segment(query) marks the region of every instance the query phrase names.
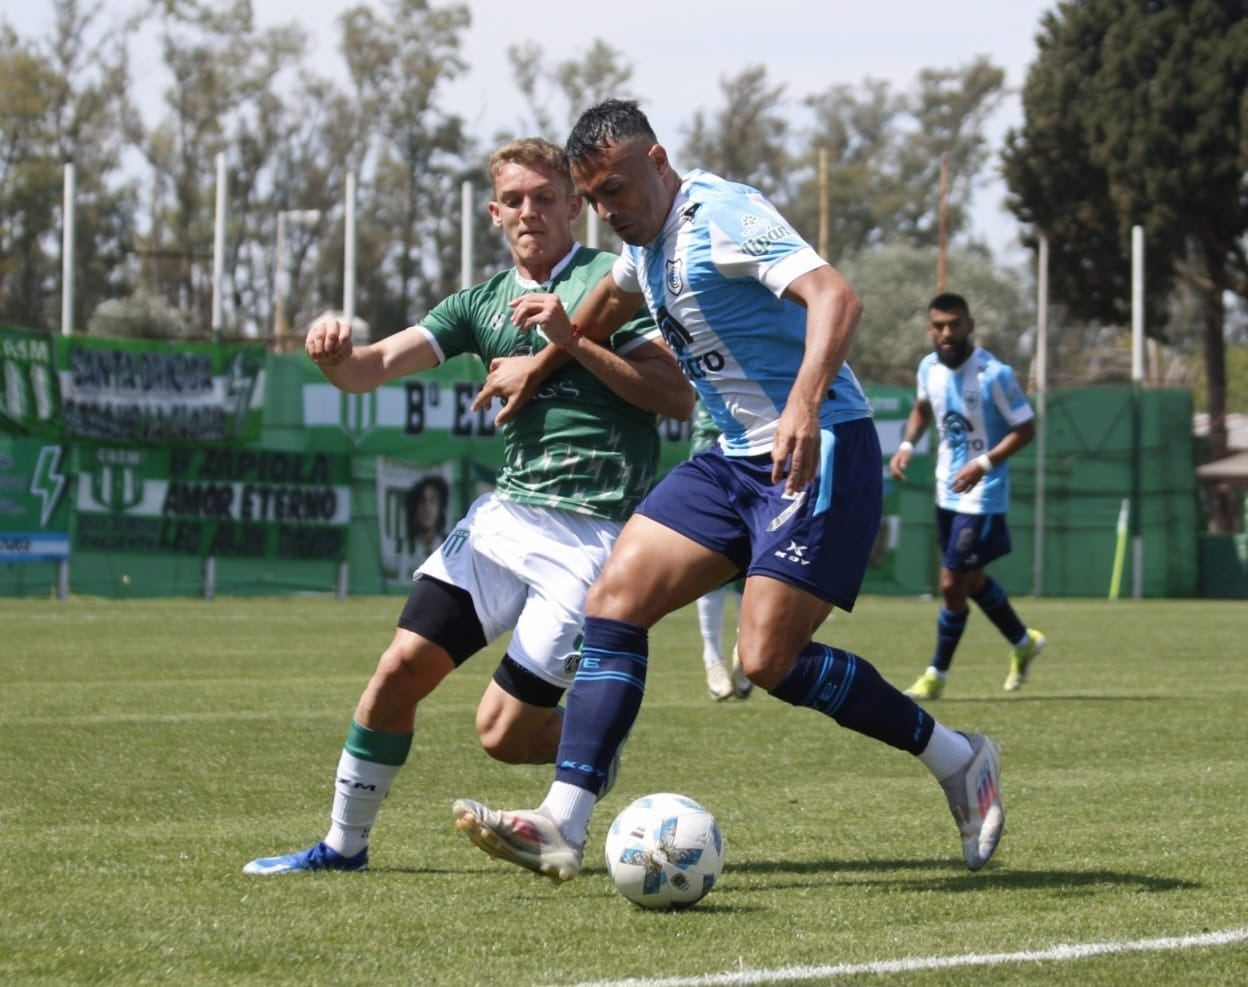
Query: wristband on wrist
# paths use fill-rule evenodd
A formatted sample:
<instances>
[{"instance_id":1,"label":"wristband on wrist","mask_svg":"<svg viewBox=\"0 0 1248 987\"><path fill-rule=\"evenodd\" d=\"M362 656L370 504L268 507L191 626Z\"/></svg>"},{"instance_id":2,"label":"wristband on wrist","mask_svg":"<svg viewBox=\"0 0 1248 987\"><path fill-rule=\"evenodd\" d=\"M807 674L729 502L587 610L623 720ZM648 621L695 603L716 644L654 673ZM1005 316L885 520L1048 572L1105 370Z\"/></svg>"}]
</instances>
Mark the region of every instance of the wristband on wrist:
<instances>
[{"instance_id":1,"label":"wristband on wrist","mask_svg":"<svg viewBox=\"0 0 1248 987\"><path fill-rule=\"evenodd\" d=\"M986 474L991 472L994 468L994 464L987 454L982 454L976 458L975 462L980 468L982 472Z\"/></svg>"},{"instance_id":2,"label":"wristband on wrist","mask_svg":"<svg viewBox=\"0 0 1248 987\"><path fill-rule=\"evenodd\" d=\"M913 451L914 447L914 443L908 440L902 440L898 447L898 451L909 453Z\"/></svg>"}]
</instances>

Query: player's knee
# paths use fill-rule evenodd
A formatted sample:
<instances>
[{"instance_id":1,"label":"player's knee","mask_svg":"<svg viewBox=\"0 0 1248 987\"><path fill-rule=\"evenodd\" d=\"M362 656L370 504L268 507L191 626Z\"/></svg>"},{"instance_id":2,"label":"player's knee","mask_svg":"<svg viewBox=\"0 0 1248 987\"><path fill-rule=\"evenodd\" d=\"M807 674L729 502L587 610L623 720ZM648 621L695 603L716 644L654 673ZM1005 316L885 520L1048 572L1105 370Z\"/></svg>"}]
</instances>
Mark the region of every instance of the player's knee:
<instances>
[{"instance_id":1,"label":"player's knee","mask_svg":"<svg viewBox=\"0 0 1248 987\"><path fill-rule=\"evenodd\" d=\"M537 729L506 718L497 711L478 708L476 720L476 728L482 749L493 759L509 764L545 763L553 759L554 746L546 741L547 725ZM553 744L557 745L557 734Z\"/></svg>"},{"instance_id":2,"label":"player's knee","mask_svg":"<svg viewBox=\"0 0 1248 987\"><path fill-rule=\"evenodd\" d=\"M793 663L793 656L778 656L774 650L752 644L739 638L737 645L737 655L742 669L751 682L764 689L770 691L784 679Z\"/></svg>"},{"instance_id":3,"label":"player's knee","mask_svg":"<svg viewBox=\"0 0 1248 987\"><path fill-rule=\"evenodd\" d=\"M449 661L438 661L424 654L413 638L397 636L382 653L373 676L372 686L374 691L393 698L402 698L414 704L432 692L453 666Z\"/></svg>"}]
</instances>

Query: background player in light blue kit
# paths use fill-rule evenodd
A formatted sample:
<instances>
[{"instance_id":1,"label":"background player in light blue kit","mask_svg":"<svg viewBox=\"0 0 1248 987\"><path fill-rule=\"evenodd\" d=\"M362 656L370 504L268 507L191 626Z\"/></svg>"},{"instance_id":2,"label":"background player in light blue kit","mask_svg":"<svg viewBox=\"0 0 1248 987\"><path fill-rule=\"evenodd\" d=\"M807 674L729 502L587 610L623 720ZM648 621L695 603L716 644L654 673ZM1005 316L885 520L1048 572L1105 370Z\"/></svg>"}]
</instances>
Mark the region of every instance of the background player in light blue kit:
<instances>
[{"instance_id":1,"label":"background player in light blue kit","mask_svg":"<svg viewBox=\"0 0 1248 987\"><path fill-rule=\"evenodd\" d=\"M1009 498L1008 459L1031 441L1034 435L1033 412L1016 381L1012 368L972 342L974 323L966 300L956 293L941 293L928 304L928 328L935 350L923 358L917 372L917 398L903 432L903 441L890 460L890 473L902 481L915 444L935 420L939 439L935 472L936 524L942 559L940 587L943 602L938 617L936 646L928 668L906 692L921 700L939 699L969 615L968 599L974 600L1011 645L1005 691L1018 690L1046 643L1044 635L1023 625L1002 587L985 572L986 565L1011 551L1006 515Z\"/></svg>"},{"instance_id":2,"label":"background player in light blue kit","mask_svg":"<svg viewBox=\"0 0 1248 987\"><path fill-rule=\"evenodd\" d=\"M808 245L759 191L698 170L679 177L636 103L609 99L582 114L566 144L576 186L626 244L611 271L574 311L575 326L555 296L526 296L512 305L518 325L541 326L550 340L574 354L589 339L603 338L643 300L723 435L721 443L678 464L650 493L625 526L587 600L582 660L570 691L553 784L538 810L496 810L468 798L455 801L456 826L485 852L563 882L579 873L590 815L616 751L630 730L643 698L648 661L648 628L743 571L738 652L748 678L787 704L811 708L843 726L917 756L941 784L957 824L966 865L977 870L992 856L1003 829L998 746L986 736L960 734L939 724L857 655L811 640L834 606L853 608L881 519L880 448L865 396L845 360L861 314L861 302L846 280Z\"/></svg>"}]
</instances>

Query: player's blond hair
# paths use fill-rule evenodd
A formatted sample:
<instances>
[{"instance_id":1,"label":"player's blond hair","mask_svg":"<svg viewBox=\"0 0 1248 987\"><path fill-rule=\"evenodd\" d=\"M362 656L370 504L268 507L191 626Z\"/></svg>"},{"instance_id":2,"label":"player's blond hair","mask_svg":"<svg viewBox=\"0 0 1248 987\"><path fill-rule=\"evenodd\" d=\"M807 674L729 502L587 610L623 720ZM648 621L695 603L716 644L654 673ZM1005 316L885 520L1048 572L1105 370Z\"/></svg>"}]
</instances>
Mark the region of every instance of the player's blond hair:
<instances>
[{"instance_id":1,"label":"player's blond hair","mask_svg":"<svg viewBox=\"0 0 1248 987\"><path fill-rule=\"evenodd\" d=\"M562 178L569 193L575 191L565 150L551 141L536 136L512 140L493 151L488 162L488 172L493 184L504 165L515 164L528 167L543 167Z\"/></svg>"}]
</instances>

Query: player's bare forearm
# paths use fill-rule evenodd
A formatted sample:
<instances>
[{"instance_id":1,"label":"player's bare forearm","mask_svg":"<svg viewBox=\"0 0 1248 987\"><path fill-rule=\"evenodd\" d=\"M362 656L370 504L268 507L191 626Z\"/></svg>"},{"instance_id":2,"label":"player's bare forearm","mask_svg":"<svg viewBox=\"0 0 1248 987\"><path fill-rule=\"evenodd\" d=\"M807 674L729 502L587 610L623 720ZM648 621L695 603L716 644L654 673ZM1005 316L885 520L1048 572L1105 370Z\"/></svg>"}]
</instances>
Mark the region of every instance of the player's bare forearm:
<instances>
[{"instance_id":1,"label":"player's bare forearm","mask_svg":"<svg viewBox=\"0 0 1248 987\"><path fill-rule=\"evenodd\" d=\"M798 278L786 292L786 296L804 305L807 311L807 329L804 356L779 423L773 448L773 483L787 475L786 490L791 493L800 489L815 476L818 465L819 441L819 410L831 384L845 362L862 312L862 302L842 276L831 267L821 267Z\"/></svg>"},{"instance_id":2,"label":"player's bare forearm","mask_svg":"<svg viewBox=\"0 0 1248 987\"><path fill-rule=\"evenodd\" d=\"M420 328L410 327L371 345L357 346L353 343L349 325L343 320L330 315L317 320L310 328L305 343L305 350L327 379L338 388L349 393L367 393L392 380L436 365L437 357Z\"/></svg>"},{"instance_id":3,"label":"player's bare forearm","mask_svg":"<svg viewBox=\"0 0 1248 987\"><path fill-rule=\"evenodd\" d=\"M667 347L659 343L645 342L622 356L603 346L582 337L573 340L566 351L607 385L617 396L647 411L678 420L686 420L692 415L695 401L693 390Z\"/></svg>"}]
</instances>

